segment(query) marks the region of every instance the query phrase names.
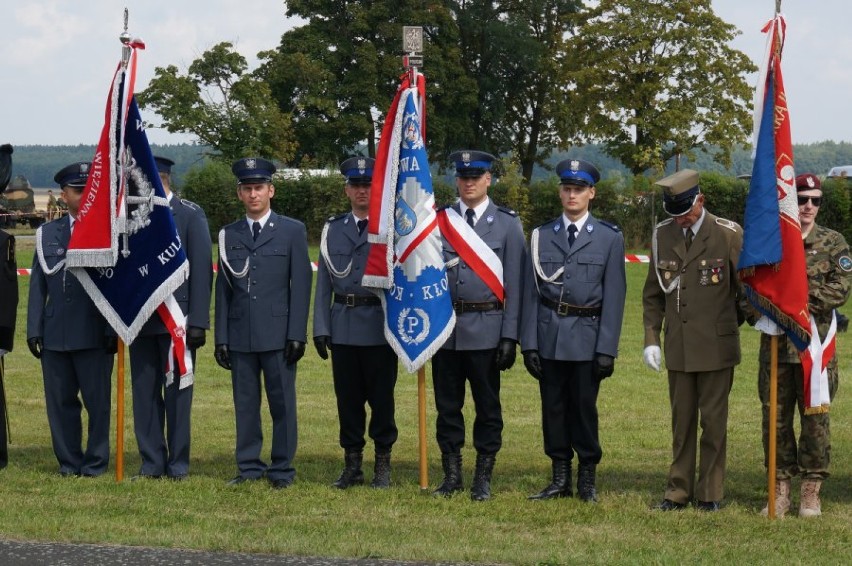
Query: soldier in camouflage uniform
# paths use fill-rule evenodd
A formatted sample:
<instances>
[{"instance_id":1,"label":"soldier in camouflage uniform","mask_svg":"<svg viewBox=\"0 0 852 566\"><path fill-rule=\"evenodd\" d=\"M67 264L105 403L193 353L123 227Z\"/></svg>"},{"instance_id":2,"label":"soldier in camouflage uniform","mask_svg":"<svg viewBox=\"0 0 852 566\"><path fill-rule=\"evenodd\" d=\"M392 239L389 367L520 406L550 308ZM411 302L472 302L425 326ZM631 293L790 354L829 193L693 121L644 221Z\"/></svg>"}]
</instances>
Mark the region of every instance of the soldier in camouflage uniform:
<instances>
[{"instance_id":1,"label":"soldier in camouflage uniform","mask_svg":"<svg viewBox=\"0 0 852 566\"><path fill-rule=\"evenodd\" d=\"M778 354L776 488L776 517L783 517L790 508L791 477L802 476L799 516L812 517L821 514L819 493L822 481L829 476L830 444L829 415L827 411L810 414L805 410L802 368L797 349L783 335L779 337ZM809 309L817 323L821 341L828 334L834 311L846 302L852 285L852 260L847 243L841 234L815 223L822 197L820 181L813 173L796 176L800 221L804 244L809 285ZM759 394L763 409L762 429L765 463L768 463L768 428L770 364L770 335L762 334L760 347ZM838 385L837 358L833 357L827 368L830 400L834 398ZM800 417L801 429L797 447L793 421L797 406ZM763 513L768 514L768 508L764 508Z\"/></svg>"}]
</instances>

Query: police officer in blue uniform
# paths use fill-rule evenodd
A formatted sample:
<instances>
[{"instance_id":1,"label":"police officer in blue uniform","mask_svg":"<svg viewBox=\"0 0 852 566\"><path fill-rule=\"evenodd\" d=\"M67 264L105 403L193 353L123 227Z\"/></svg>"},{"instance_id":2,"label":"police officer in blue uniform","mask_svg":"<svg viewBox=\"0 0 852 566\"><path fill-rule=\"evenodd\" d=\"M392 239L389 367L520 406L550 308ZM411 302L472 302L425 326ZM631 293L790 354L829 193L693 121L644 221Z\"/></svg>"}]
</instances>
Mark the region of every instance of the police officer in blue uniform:
<instances>
[{"instance_id":1,"label":"police officer in blue uniform","mask_svg":"<svg viewBox=\"0 0 852 566\"><path fill-rule=\"evenodd\" d=\"M344 452L344 469L333 485L341 489L364 483L362 465L366 416L365 404L370 405L371 415L368 432L375 445L375 461L372 488L389 487L391 450L398 437L394 414L394 390L397 379L397 356L384 337L384 315L380 299L360 285L368 255L367 226L374 159L366 157L352 157L340 164L340 171L346 177L345 192L351 204L351 211L328 219L323 230L314 305L313 332L315 348L322 359L327 359L331 349L332 369L340 427L339 440Z\"/></svg>"},{"instance_id":2,"label":"police officer in blue uniform","mask_svg":"<svg viewBox=\"0 0 852 566\"><path fill-rule=\"evenodd\" d=\"M106 472L110 453L111 376L117 340L109 329L107 323L75 276L65 270L65 256L90 166L89 162L78 162L63 168L54 177L68 206L68 215L43 225L36 232L36 250L30 279L27 326L27 344L32 354L41 360L45 391L46 405L54 452L59 463L59 473L64 476L97 476ZM82 409L84 405L88 414L88 439L86 449L82 449Z\"/></svg>"},{"instance_id":3,"label":"police officer in blue uniform","mask_svg":"<svg viewBox=\"0 0 852 566\"><path fill-rule=\"evenodd\" d=\"M140 473L132 479L166 477L176 480L187 478L189 471L193 385L182 386L177 378L168 384L166 372L171 341L170 333L156 311L145 324L129 348L132 381L134 428L141 459ZM196 350L206 343L206 330L210 328L209 312L212 290L212 247L206 215L199 206L174 194L171 189L171 169L175 162L167 158L154 156L158 172L174 218L176 229L189 263L189 277L173 294L186 317L186 344L191 352L194 367Z\"/></svg>"},{"instance_id":4,"label":"police officer in blue uniform","mask_svg":"<svg viewBox=\"0 0 852 566\"><path fill-rule=\"evenodd\" d=\"M432 359L433 381L437 413L436 437L442 454L443 480L434 494L448 496L463 489L461 450L465 442L465 425L462 411L465 395L465 382L469 381L476 412L473 428L473 441L477 456L470 497L480 502L491 498L491 480L496 456L502 445L503 418L500 397L500 372L510 369L514 363L519 335L523 260L525 253L524 236L520 220L514 211L496 205L488 196L494 156L482 151L466 150L453 153L449 157L455 164L459 201L438 213L452 215L469 228L469 232L458 231L455 235L442 234L443 251L456 319L455 331ZM458 238L463 239L475 249L477 258L466 256Z\"/></svg>"},{"instance_id":5,"label":"police officer in blue uniform","mask_svg":"<svg viewBox=\"0 0 852 566\"><path fill-rule=\"evenodd\" d=\"M0 394L2 398L0 402L0 470L8 465L8 439L7 435L8 419L6 410L5 381L5 355L12 351L16 319L18 299L17 268L15 256L15 240L12 235L0 230ZM11 177L13 147L8 144L2 144L0 148L0 194L4 191Z\"/></svg>"},{"instance_id":6,"label":"police officer in blue uniform","mask_svg":"<svg viewBox=\"0 0 852 566\"><path fill-rule=\"evenodd\" d=\"M600 382L613 373L622 323L626 289L623 236L618 228L591 215L589 209L600 174L592 164L581 160L566 160L557 164L563 215L534 229L531 235L525 278L521 347L527 369L539 381L545 453L552 459L552 482L529 499L537 500L572 496L571 461L576 452L578 460L577 494L583 501L596 502L595 472L602 455L598 434L598 415L596 405Z\"/></svg>"},{"instance_id":7,"label":"police officer in blue uniform","mask_svg":"<svg viewBox=\"0 0 852 566\"><path fill-rule=\"evenodd\" d=\"M215 326L215 357L218 365L231 370L236 420L236 458L239 474L227 483L234 485L266 476L273 488L282 489L290 486L296 476L293 464L297 440L295 381L297 363L304 353L307 336L307 323L313 273L308 255L306 229L303 223L272 211L270 202L276 192L271 178L276 169L273 163L261 158L243 158L233 163L232 170L238 180L237 196L244 205L246 217L224 227L219 234L219 272L216 283ZM261 376L262 372L272 420L271 464L267 465L260 456L263 441L260 413Z\"/></svg>"}]
</instances>

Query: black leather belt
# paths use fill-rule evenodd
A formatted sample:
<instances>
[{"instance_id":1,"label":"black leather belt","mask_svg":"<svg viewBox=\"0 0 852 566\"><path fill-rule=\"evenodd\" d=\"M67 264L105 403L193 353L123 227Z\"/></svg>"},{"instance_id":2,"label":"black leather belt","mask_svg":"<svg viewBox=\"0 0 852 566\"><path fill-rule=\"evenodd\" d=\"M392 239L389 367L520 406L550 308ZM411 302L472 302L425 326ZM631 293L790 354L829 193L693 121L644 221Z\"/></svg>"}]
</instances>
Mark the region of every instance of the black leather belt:
<instances>
[{"instance_id":1,"label":"black leather belt","mask_svg":"<svg viewBox=\"0 0 852 566\"><path fill-rule=\"evenodd\" d=\"M591 307L586 307L573 305L566 303L551 300L545 297L541 297L541 303L555 311L560 316L593 317L600 316L602 311L601 306Z\"/></svg>"},{"instance_id":2,"label":"black leather belt","mask_svg":"<svg viewBox=\"0 0 852 566\"><path fill-rule=\"evenodd\" d=\"M498 301L488 302L470 302L458 300L453 302L453 308L457 315L466 312L484 312L497 310L501 310L501 305Z\"/></svg>"},{"instance_id":3,"label":"black leather belt","mask_svg":"<svg viewBox=\"0 0 852 566\"><path fill-rule=\"evenodd\" d=\"M379 297L374 295L358 295L350 294L344 295L334 294L334 303L343 304L348 307L371 306L377 306L381 305L381 301Z\"/></svg>"}]
</instances>

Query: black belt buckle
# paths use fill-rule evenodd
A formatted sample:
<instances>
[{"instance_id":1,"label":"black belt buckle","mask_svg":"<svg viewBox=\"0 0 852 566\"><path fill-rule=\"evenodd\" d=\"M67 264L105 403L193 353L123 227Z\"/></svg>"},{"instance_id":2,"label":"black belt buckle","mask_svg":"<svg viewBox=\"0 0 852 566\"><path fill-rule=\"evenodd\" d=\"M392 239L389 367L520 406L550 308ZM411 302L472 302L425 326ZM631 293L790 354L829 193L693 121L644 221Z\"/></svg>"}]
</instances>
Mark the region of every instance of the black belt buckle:
<instances>
[{"instance_id":1,"label":"black belt buckle","mask_svg":"<svg viewBox=\"0 0 852 566\"><path fill-rule=\"evenodd\" d=\"M345 305L347 307L355 307L356 305L356 296L353 294L347 294L349 295L345 295L345 300L346 298Z\"/></svg>"},{"instance_id":2,"label":"black belt buckle","mask_svg":"<svg viewBox=\"0 0 852 566\"><path fill-rule=\"evenodd\" d=\"M557 315L565 317L570 315L570 309L571 305L565 303L559 302L557 308Z\"/></svg>"},{"instance_id":3,"label":"black belt buckle","mask_svg":"<svg viewBox=\"0 0 852 566\"><path fill-rule=\"evenodd\" d=\"M464 311L464 301L459 300L454 302L453 303L453 308L456 314L462 314Z\"/></svg>"}]
</instances>

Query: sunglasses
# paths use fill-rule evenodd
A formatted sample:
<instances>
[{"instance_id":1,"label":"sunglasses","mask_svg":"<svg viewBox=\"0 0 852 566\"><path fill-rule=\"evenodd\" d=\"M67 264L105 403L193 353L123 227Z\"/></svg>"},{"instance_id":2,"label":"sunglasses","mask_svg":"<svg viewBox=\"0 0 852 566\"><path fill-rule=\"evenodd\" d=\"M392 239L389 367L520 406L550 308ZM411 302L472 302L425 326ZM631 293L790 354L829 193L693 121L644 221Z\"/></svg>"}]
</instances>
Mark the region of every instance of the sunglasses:
<instances>
[{"instance_id":1,"label":"sunglasses","mask_svg":"<svg viewBox=\"0 0 852 566\"><path fill-rule=\"evenodd\" d=\"M799 206L804 206L810 201L814 207L821 207L822 197L814 197L810 196L798 195L797 198Z\"/></svg>"}]
</instances>

